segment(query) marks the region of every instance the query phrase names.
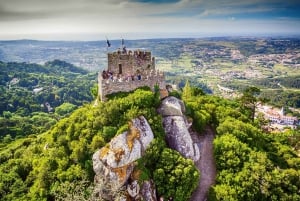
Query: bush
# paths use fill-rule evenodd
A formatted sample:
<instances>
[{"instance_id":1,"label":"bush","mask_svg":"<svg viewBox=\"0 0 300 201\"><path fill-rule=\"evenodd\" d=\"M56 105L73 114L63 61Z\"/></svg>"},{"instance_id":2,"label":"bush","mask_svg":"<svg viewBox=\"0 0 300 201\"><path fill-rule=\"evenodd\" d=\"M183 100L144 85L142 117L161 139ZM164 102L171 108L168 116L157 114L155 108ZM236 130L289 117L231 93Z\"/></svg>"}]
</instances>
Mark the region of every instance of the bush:
<instances>
[{"instance_id":1,"label":"bush","mask_svg":"<svg viewBox=\"0 0 300 201\"><path fill-rule=\"evenodd\" d=\"M156 169L153 174L154 179L157 189L159 195L166 197L173 197L175 201L184 201L188 200L192 193L198 185L200 174L196 168L192 160L183 158L178 152L168 148L164 148L160 156L160 159L157 164Z\"/></svg>"}]
</instances>

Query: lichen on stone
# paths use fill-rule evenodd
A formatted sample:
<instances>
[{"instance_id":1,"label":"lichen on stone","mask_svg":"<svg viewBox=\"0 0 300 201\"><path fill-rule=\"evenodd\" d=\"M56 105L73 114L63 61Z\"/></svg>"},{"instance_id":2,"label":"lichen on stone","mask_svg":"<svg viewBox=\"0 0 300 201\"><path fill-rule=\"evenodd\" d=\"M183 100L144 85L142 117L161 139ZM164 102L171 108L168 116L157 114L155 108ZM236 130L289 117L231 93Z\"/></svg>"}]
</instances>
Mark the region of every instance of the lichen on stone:
<instances>
[{"instance_id":1,"label":"lichen on stone","mask_svg":"<svg viewBox=\"0 0 300 201\"><path fill-rule=\"evenodd\" d=\"M127 139L127 144L130 151L132 151L133 146L134 142L135 139L139 139L140 137L140 132L137 128L133 126L132 122L129 122L129 130L126 137Z\"/></svg>"},{"instance_id":2,"label":"lichen on stone","mask_svg":"<svg viewBox=\"0 0 300 201\"><path fill-rule=\"evenodd\" d=\"M123 167L113 168L111 170L118 175L119 182L122 182L123 184L124 181L127 177L126 178L127 174L127 169L129 168L130 164L124 166Z\"/></svg>"},{"instance_id":3,"label":"lichen on stone","mask_svg":"<svg viewBox=\"0 0 300 201\"><path fill-rule=\"evenodd\" d=\"M124 149L120 148L113 150L114 155L115 157L115 161L118 163L122 158L122 157L125 153Z\"/></svg>"},{"instance_id":4,"label":"lichen on stone","mask_svg":"<svg viewBox=\"0 0 300 201\"><path fill-rule=\"evenodd\" d=\"M101 159L105 157L108 153L110 149L109 146L109 144L105 145L107 146L102 147L101 151L100 149L100 155L99 153L100 159Z\"/></svg>"}]
</instances>

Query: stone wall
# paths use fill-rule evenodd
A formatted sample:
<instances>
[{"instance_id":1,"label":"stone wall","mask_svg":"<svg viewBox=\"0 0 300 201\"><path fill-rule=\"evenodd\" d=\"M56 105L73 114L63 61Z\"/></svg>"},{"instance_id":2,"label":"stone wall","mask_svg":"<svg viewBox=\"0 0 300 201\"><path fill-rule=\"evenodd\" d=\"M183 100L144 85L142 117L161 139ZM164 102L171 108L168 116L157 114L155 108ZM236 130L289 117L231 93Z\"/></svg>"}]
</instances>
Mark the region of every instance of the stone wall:
<instances>
[{"instance_id":1,"label":"stone wall","mask_svg":"<svg viewBox=\"0 0 300 201\"><path fill-rule=\"evenodd\" d=\"M139 87L145 86L149 86L153 90L155 85L158 84L161 89L165 89L165 78L163 73L155 69L155 58L151 56L151 51L129 50L119 50L108 54L108 65L107 69L99 73L98 78L98 94L102 102L106 100L106 95L122 91L126 92L131 91Z\"/></svg>"},{"instance_id":2,"label":"stone wall","mask_svg":"<svg viewBox=\"0 0 300 201\"><path fill-rule=\"evenodd\" d=\"M107 70L115 74L130 75L134 75L138 73L142 73L145 74L146 72L150 72L151 70L155 70L155 59L151 57L151 52L147 51L137 51L139 50L134 51L130 50L125 52L120 50L119 51L108 53L108 66Z\"/></svg>"},{"instance_id":3,"label":"stone wall","mask_svg":"<svg viewBox=\"0 0 300 201\"><path fill-rule=\"evenodd\" d=\"M145 77L141 77L140 81L136 78L133 80L126 80L118 81L120 80L103 79L101 75L101 73L99 73L98 78L99 96L101 100L101 101L105 101L106 99L105 95L123 91L127 92L131 91L139 87L148 86L153 90L155 85L158 84L160 89L164 89L165 87L165 77L163 73L158 73Z\"/></svg>"}]
</instances>

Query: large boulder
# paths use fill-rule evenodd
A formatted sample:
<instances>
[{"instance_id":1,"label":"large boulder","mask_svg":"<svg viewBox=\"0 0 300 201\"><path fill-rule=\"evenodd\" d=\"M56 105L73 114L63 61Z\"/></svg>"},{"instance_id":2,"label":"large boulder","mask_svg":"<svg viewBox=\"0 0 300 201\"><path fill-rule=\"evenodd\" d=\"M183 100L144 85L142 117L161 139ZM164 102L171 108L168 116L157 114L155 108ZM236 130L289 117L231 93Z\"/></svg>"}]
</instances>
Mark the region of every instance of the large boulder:
<instances>
[{"instance_id":1,"label":"large boulder","mask_svg":"<svg viewBox=\"0 0 300 201\"><path fill-rule=\"evenodd\" d=\"M122 167L128 164L133 162L138 159L141 158L146 148L150 143L154 137L151 129L148 123L144 117L138 117L140 118L133 119L130 125L129 131L115 137L111 141L108 145L100 149L100 154L101 160L109 166L109 167L116 168Z\"/></svg>"},{"instance_id":2,"label":"large boulder","mask_svg":"<svg viewBox=\"0 0 300 201\"><path fill-rule=\"evenodd\" d=\"M166 135L166 140L170 148L177 150L180 154L186 158L190 158L194 161L200 160L200 153L199 148L197 144L193 143L191 136L188 129L191 125L187 121L184 115L185 109L184 105L182 101L174 97L169 97L164 99L161 104L158 110L163 116L163 125Z\"/></svg>"},{"instance_id":3,"label":"large boulder","mask_svg":"<svg viewBox=\"0 0 300 201\"><path fill-rule=\"evenodd\" d=\"M178 151L183 157L192 159L194 161L198 161L200 157L199 152L200 154L197 144L194 144L188 130L188 126L183 116L168 116L163 118L163 123L166 134L166 140L170 148L171 148Z\"/></svg>"},{"instance_id":4,"label":"large boulder","mask_svg":"<svg viewBox=\"0 0 300 201\"><path fill-rule=\"evenodd\" d=\"M134 166L134 162L138 159L142 157L146 149L154 137L153 133L146 119L142 116L132 120L129 124L129 130L113 138L107 145L96 152L93 156L93 169L96 174L95 179L96 185L101 183L101 188L95 188L100 190L96 192L103 196L104 195L106 199L113 200L113 194L124 185L130 176L133 170Z\"/></svg>"},{"instance_id":5,"label":"large boulder","mask_svg":"<svg viewBox=\"0 0 300 201\"><path fill-rule=\"evenodd\" d=\"M158 111L163 117L166 116L182 116L185 111L185 107L183 102L180 100L174 97L171 96L166 98L162 101L160 108L159 106Z\"/></svg>"}]
</instances>

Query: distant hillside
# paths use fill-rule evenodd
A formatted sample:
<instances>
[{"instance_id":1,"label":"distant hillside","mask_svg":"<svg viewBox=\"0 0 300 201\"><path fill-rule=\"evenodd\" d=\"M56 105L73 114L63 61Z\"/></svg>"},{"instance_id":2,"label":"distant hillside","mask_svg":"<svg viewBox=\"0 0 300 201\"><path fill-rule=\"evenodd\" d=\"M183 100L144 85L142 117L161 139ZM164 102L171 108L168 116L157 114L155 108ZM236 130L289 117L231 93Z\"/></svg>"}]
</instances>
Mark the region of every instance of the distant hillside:
<instances>
[{"instance_id":1,"label":"distant hillside","mask_svg":"<svg viewBox=\"0 0 300 201\"><path fill-rule=\"evenodd\" d=\"M262 93L261 96L267 99L269 104L279 107L287 107L300 108L300 75L294 75L294 76L272 77L260 79L254 79L250 81L250 84L257 87L261 89ZM232 89L238 90L241 91L250 85L244 83L239 85L237 83L233 82L232 83L228 83L226 86ZM298 115L300 114L296 114L294 115Z\"/></svg>"},{"instance_id":2,"label":"distant hillside","mask_svg":"<svg viewBox=\"0 0 300 201\"><path fill-rule=\"evenodd\" d=\"M151 50L152 54L156 59L156 67L165 72L167 82L178 86L182 88L186 80L190 80L193 85L201 88L206 92L221 95L218 85L235 89L237 93L244 87L251 85L257 86L256 79L265 79L269 81L273 78L280 79L286 77L300 75L299 70L300 61L298 55L300 44L300 38L264 37L210 37L206 38L183 38L159 39L125 40L125 45L127 49L144 49ZM111 47L107 48L106 40L98 41L45 41L23 40L17 40L15 41L0 41L0 61L9 62L19 62L42 63L57 59L62 60L90 71L94 72L105 69L107 65L107 52L113 51L121 47L121 40L110 40ZM296 105L294 101L288 105ZM281 99L277 94L275 99ZM286 91L287 97L291 94Z\"/></svg>"},{"instance_id":3,"label":"distant hillside","mask_svg":"<svg viewBox=\"0 0 300 201\"><path fill-rule=\"evenodd\" d=\"M0 89L1 93L0 102L0 136L2 137L9 134L13 137L19 135L29 134L37 132L42 126L42 124L51 125L62 115L61 109L66 109L75 108L91 101L93 97L91 90L95 85L96 81L96 73L89 73L85 70L63 61L55 60L42 65L31 63L24 63L10 62L8 63L0 62ZM68 105L69 108L60 108ZM33 120L38 119L38 121Z\"/></svg>"},{"instance_id":4,"label":"distant hillside","mask_svg":"<svg viewBox=\"0 0 300 201\"><path fill-rule=\"evenodd\" d=\"M37 63L42 64L48 61L57 59L68 62L85 69L95 71L101 69L105 63L105 55L106 43L105 41L87 42L61 41L47 41L25 40L15 40L13 41L0 41L0 61L9 62L22 62Z\"/></svg>"},{"instance_id":5,"label":"distant hillside","mask_svg":"<svg viewBox=\"0 0 300 201\"><path fill-rule=\"evenodd\" d=\"M172 72L176 72L177 67L184 67L188 68L189 65L206 63L211 64L215 63L214 59L222 58L225 62L230 60L230 55L219 53L226 48L228 54L232 50L238 50L242 55L247 57L258 54L283 54L294 50L298 50L300 41L299 38L259 38L251 37L247 38L243 37L212 37L210 38L187 38L157 39L125 40L125 44L127 48L150 49L156 58L158 63L172 62L172 68L175 68ZM110 40L111 47L107 49L107 45L105 40L97 41L47 41L25 40L15 40L13 41L0 41L0 61L9 62L19 62L42 63L56 59L63 60L91 71L97 71L105 68L107 61L106 55L107 51L115 50L121 47L121 40ZM177 63L182 59L186 60L186 63ZM180 66L183 64L188 64L188 66ZM218 53L218 55L213 54Z\"/></svg>"}]
</instances>

